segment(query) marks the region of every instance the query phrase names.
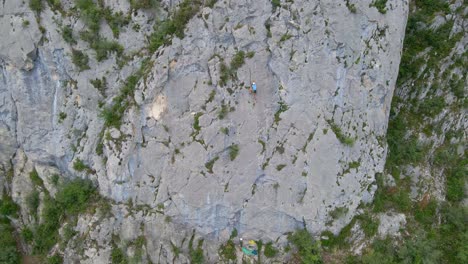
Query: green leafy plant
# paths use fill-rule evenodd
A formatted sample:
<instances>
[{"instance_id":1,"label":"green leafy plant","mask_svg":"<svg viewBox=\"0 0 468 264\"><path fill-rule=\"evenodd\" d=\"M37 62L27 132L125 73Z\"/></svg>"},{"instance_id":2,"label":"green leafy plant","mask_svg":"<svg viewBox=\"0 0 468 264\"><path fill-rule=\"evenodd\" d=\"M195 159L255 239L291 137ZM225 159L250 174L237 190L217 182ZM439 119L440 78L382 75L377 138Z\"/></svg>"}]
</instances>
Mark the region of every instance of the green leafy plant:
<instances>
[{"instance_id":1,"label":"green leafy plant","mask_svg":"<svg viewBox=\"0 0 468 264\"><path fill-rule=\"evenodd\" d=\"M72 62L78 67L79 71L82 71L90 69L89 64L89 59L88 55L87 55L81 51L80 50L72 49Z\"/></svg>"},{"instance_id":2,"label":"green leafy plant","mask_svg":"<svg viewBox=\"0 0 468 264\"><path fill-rule=\"evenodd\" d=\"M86 171L84 170L89 170L89 168L81 159L77 158L73 164L73 169L79 172Z\"/></svg>"},{"instance_id":3,"label":"green leafy plant","mask_svg":"<svg viewBox=\"0 0 468 264\"><path fill-rule=\"evenodd\" d=\"M349 137L348 137L344 134L339 126L331 121L328 121L329 124L332 130L335 134L338 140L343 144L349 146L353 146L355 141L353 138Z\"/></svg>"},{"instance_id":4,"label":"green leafy plant","mask_svg":"<svg viewBox=\"0 0 468 264\"><path fill-rule=\"evenodd\" d=\"M43 8L43 5L42 0L30 0L29 5L32 10L39 13L42 12Z\"/></svg>"},{"instance_id":5,"label":"green leafy plant","mask_svg":"<svg viewBox=\"0 0 468 264\"><path fill-rule=\"evenodd\" d=\"M306 229L302 229L296 231L288 236L288 241L296 248L296 252L294 254L294 259L299 263L305 263L312 264L317 263L322 263L322 261L319 244L313 240L311 235Z\"/></svg>"},{"instance_id":6,"label":"green leafy plant","mask_svg":"<svg viewBox=\"0 0 468 264\"><path fill-rule=\"evenodd\" d=\"M235 160L235 159L238 155L239 151L239 147L236 143L236 145L231 145L229 148L229 153L230 159L231 161Z\"/></svg>"},{"instance_id":7,"label":"green leafy plant","mask_svg":"<svg viewBox=\"0 0 468 264\"><path fill-rule=\"evenodd\" d=\"M29 174L31 180L34 185L37 186L43 187L44 185L43 181L40 177L36 169L34 167L33 169Z\"/></svg>"},{"instance_id":8,"label":"green leafy plant","mask_svg":"<svg viewBox=\"0 0 468 264\"><path fill-rule=\"evenodd\" d=\"M1 217L3 215L0 215L0 263L13 264L20 263L20 253L17 249L16 242L14 235L14 229L11 225L9 221Z\"/></svg>"},{"instance_id":9,"label":"green leafy plant","mask_svg":"<svg viewBox=\"0 0 468 264\"><path fill-rule=\"evenodd\" d=\"M272 242L271 241L265 244L265 246L264 253L265 257L269 258L273 258L278 254L278 250L274 247Z\"/></svg>"},{"instance_id":10,"label":"green leafy plant","mask_svg":"<svg viewBox=\"0 0 468 264\"><path fill-rule=\"evenodd\" d=\"M381 14L385 14L387 11L386 7L387 1L388 0L374 0L374 2L370 5L376 7Z\"/></svg>"},{"instance_id":11,"label":"green leafy plant","mask_svg":"<svg viewBox=\"0 0 468 264\"><path fill-rule=\"evenodd\" d=\"M281 7L281 0L271 0L272 7L272 11L275 12L278 7Z\"/></svg>"},{"instance_id":12,"label":"green leafy plant","mask_svg":"<svg viewBox=\"0 0 468 264\"><path fill-rule=\"evenodd\" d=\"M290 108L284 102L280 101L279 103L279 107L274 116L274 121L277 126L282 119L280 117L281 113L282 113L288 110Z\"/></svg>"},{"instance_id":13,"label":"green leafy plant","mask_svg":"<svg viewBox=\"0 0 468 264\"><path fill-rule=\"evenodd\" d=\"M75 179L64 184L56 194L56 201L66 212L70 214L74 214L85 211L88 205L96 195L96 188L90 180L79 179Z\"/></svg>"},{"instance_id":14,"label":"green leafy plant","mask_svg":"<svg viewBox=\"0 0 468 264\"><path fill-rule=\"evenodd\" d=\"M213 169L214 163L220 158L217 156L215 157L206 163L205 162L205 166L208 171L208 172L212 174L213 173Z\"/></svg>"},{"instance_id":15,"label":"green leafy plant","mask_svg":"<svg viewBox=\"0 0 468 264\"><path fill-rule=\"evenodd\" d=\"M73 36L73 30L71 26L67 25L62 28L62 36L65 42L69 43L70 44L76 44L76 41Z\"/></svg>"},{"instance_id":16,"label":"green leafy plant","mask_svg":"<svg viewBox=\"0 0 468 264\"><path fill-rule=\"evenodd\" d=\"M225 243L227 244L222 245L220 249L220 253L221 257L225 260L230 260L235 261L237 258L236 254L236 250L234 242L230 239Z\"/></svg>"}]
</instances>

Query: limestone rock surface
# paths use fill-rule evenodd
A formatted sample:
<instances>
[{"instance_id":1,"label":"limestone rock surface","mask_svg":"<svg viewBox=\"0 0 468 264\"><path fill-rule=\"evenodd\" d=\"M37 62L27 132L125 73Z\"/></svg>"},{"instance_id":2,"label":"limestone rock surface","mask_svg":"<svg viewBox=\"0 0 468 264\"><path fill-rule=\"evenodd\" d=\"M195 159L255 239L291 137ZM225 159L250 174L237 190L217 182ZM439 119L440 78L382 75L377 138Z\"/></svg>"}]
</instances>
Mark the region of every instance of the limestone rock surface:
<instances>
[{"instance_id":1,"label":"limestone rock surface","mask_svg":"<svg viewBox=\"0 0 468 264\"><path fill-rule=\"evenodd\" d=\"M15 169L13 187L15 200L21 202L30 190L29 172L34 166L53 195L54 187L48 183L54 173L69 178L79 177L92 179L98 186L100 194L112 201L111 217L82 216L74 229L81 235L87 235L85 251L80 258L70 243L65 251L65 259L87 263L103 263L110 257L112 236L117 234L123 240L132 241L143 235L146 239L147 257L154 263L169 263L175 258L171 245L185 245L195 229L195 239L204 238L209 262L217 262L217 244L226 242L234 228L244 238L268 241L284 241L288 232L305 227L315 235L326 229L336 233L353 218L361 202L369 202L375 190L375 174L383 172L386 155L385 137L391 100L397 76L408 11L408 1L388 1L388 13L382 14L370 4L372 0L356 1L354 13L343 1L287 1L275 9L269 0L217 1L213 7L204 7L188 24L182 39L176 37L152 54L145 49L152 26L170 14L177 1L162 1L162 9L155 14L144 10L130 12L131 22L122 29L117 41L123 45L126 57L111 53L107 60L98 61L93 50L78 36L86 24L75 16L68 17L46 6L38 21L26 2L6 0L0 6L0 37L0 49L0 164L28 168L24 170ZM140 80L119 128L106 127L101 114L103 106L112 105L126 79L137 71L145 57L150 61L145 78ZM81 71L73 64L72 53L77 48L89 56L89 69ZM227 82L220 81L225 71L242 51L245 62L229 73ZM61 38L64 25L72 27L77 42L69 45ZM128 12L130 7L126 1L102 1L116 11ZM100 91L89 81L106 77L106 92ZM91 169L80 172L72 167L79 158ZM101 34L112 39L112 29L102 22ZM254 80L257 84L258 94L251 94L248 88ZM338 208L347 208L337 219L331 213ZM62 1L63 9L70 10L74 1ZM178 256L181 263L189 262L186 256ZM37 20L47 31L41 34ZM104 153L96 153L100 146ZM127 253L133 255L131 246Z\"/></svg>"}]
</instances>

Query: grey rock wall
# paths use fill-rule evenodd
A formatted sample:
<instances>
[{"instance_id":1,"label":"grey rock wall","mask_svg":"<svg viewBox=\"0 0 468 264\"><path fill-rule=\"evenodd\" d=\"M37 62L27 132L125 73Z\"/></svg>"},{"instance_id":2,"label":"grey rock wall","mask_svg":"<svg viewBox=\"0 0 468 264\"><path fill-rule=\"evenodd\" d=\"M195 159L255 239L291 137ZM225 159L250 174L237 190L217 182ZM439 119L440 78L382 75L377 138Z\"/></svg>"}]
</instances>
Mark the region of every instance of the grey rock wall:
<instances>
[{"instance_id":1,"label":"grey rock wall","mask_svg":"<svg viewBox=\"0 0 468 264\"><path fill-rule=\"evenodd\" d=\"M284 241L286 232L305 227L315 234L327 229L336 233L352 219L360 203L372 201L375 173L382 172L386 155L386 148L383 138L386 132L390 105L398 70L408 6L407 1L389 1L387 14L380 14L367 0L355 2L356 14L347 9L344 1L293 1L274 11L268 0L219 1L212 9L207 7L188 24L184 39L177 39L151 56L153 65L147 78L140 81L134 99L136 103L126 114L121 129L105 129L104 156L99 156L95 151L103 126L98 103L110 104L127 76L137 69L142 57L134 57L120 70L114 56L103 62L95 61L86 43L79 40L76 46L90 55L90 70L79 72L71 62L71 47L62 40L56 20L73 27L77 33L84 24L75 18L65 17L46 8L41 17L41 22L48 32L41 36L34 15L24 3L6 0L1 9L0 35L10 34L10 38L0 37L0 162L19 164L24 155L35 166L45 168L40 175L47 182L51 170L58 170L65 177L89 177L98 183L100 194L115 201L112 217L90 229L102 245L109 245L111 232L134 240L139 234L147 237L148 254L153 261L173 258L168 241L179 243L195 229L198 236L214 241L224 242L235 227L246 238ZM228 65L238 51L254 52L236 72L237 77L223 86L219 83L223 61ZM118 38L128 54L145 46L145 36L151 28L136 33L129 25ZM88 81L103 76L107 78L109 88L104 97ZM88 175L72 170L73 163L79 157L94 171ZM135 213L130 221L126 212L129 200L135 206L150 208L146 213ZM109 256L108 248L102 252L87 249L90 263ZM20 202L26 190L20 180L13 182L16 200ZM143 25L152 19L151 14L139 13L131 17ZM128 10L128 3L105 2L117 10ZM258 92L254 97L247 89L251 81L257 82ZM329 214L337 208L347 208L335 219ZM27 180L27 171L16 171L15 178ZM100 226L113 225L113 229L103 233L96 228ZM236 158L229 157L233 145L239 148ZM102 34L112 36L110 29L103 25ZM341 143L340 138L352 139L353 144ZM27 28L22 25L22 18L32 22ZM224 118L218 117L223 106L227 111ZM207 245L209 252L216 253L216 247ZM61 112L67 114L65 119L58 118ZM199 129L193 124L198 117ZM332 126L340 127L342 135ZM215 160L211 169L208 163ZM72 249L68 256L74 258Z\"/></svg>"}]
</instances>

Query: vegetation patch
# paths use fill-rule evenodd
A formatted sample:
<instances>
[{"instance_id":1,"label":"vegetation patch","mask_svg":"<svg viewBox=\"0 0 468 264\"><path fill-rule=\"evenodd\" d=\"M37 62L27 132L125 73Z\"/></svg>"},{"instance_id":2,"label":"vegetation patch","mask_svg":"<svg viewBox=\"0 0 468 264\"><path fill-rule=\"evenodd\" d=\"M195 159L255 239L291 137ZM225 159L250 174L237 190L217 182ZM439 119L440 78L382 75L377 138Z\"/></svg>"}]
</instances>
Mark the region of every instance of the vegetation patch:
<instances>
[{"instance_id":1,"label":"vegetation patch","mask_svg":"<svg viewBox=\"0 0 468 264\"><path fill-rule=\"evenodd\" d=\"M322 263L322 259L321 254L319 243L314 240L309 232L305 229L301 229L296 231L288 236L288 241L292 244L296 251L293 254L293 263L304 263L317 264Z\"/></svg>"},{"instance_id":2,"label":"vegetation patch","mask_svg":"<svg viewBox=\"0 0 468 264\"><path fill-rule=\"evenodd\" d=\"M62 28L62 36L65 42L69 43L70 44L76 44L76 41L73 36L73 31L72 27L67 25Z\"/></svg>"},{"instance_id":3,"label":"vegetation patch","mask_svg":"<svg viewBox=\"0 0 468 264\"><path fill-rule=\"evenodd\" d=\"M148 71L151 67L151 61L148 59L144 59L141 64L139 70L132 75L127 78L124 85L120 90L118 95L114 98L111 106L106 107L101 111L100 116L104 119L106 127L114 127L119 129L122 123L122 119L124 115L128 108L132 106L134 102L134 95L136 87L140 79L146 75Z\"/></svg>"},{"instance_id":4,"label":"vegetation patch","mask_svg":"<svg viewBox=\"0 0 468 264\"><path fill-rule=\"evenodd\" d=\"M202 264L205 262L204 257L203 250L202 248L204 240L202 239L199 240L197 244L197 245L196 249L193 244L195 234L194 232L189 242L189 256L192 264Z\"/></svg>"},{"instance_id":5,"label":"vegetation patch","mask_svg":"<svg viewBox=\"0 0 468 264\"><path fill-rule=\"evenodd\" d=\"M355 13L357 12L357 8L356 8L355 4L351 4L350 1L351 0L345 0L346 4L346 6L351 13Z\"/></svg>"},{"instance_id":6,"label":"vegetation patch","mask_svg":"<svg viewBox=\"0 0 468 264\"><path fill-rule=\"evenodd\" d=\"M281 0L271 0L272 8L272 12L275 12L277 8L281 7Z\"/></svg>"},{"instance_id":7,"label":"vegetation patch","mask_svg":"<svg viewBox=\"0 0 468 264\"><path fill-rule=\"evenodd\" d=\"M150 36L149 41L149 51L153 53L161 46L170 44L173 36L183 39L184 37L184 32L186 24L190 21L190 19L198 13L204 1L198 0L183 0L179 5L178 9L174 13L170 19L161 22L156 24L154 31Z\"/></svg>"},{"instance_id":8,"label":"vegetation patch","mask_svg":"<svg viewBox=\"0 0 468 264\"><path fill-rule=\"evenodd\" d=\"M272 242L271 241L265 244L265 246L264 253L265 257L269 258L273 258L278 254L278 250L274 247Z\"/></svg>"},{"instance_id":9,"label":"vegetation patch","mask_svg":"<svg viewBox=\"0 0 468 264\"><path fill-rule=\"evenodd\" d=\"M231 161L235 160L236 156L237 157L239 153L239 147L236 143L235 145L231 145L229 148L229 156Z\"/></svg>"},{"instance_id":10,"label":"vegetation patch","mask_svg":"<svg viewBox=\"0 0 468 264\"><path fill-rule=\"evenodd\" d=\"M280 117L281 113L282 113L288 110L290 108L284 102L280 101L279 103L279 107L275 114L274 115L274 122L277 126L282 119Z\"/></svg>"},{"instance_id":11,"label":"vegetation patch","mask_svg":"<svg viewBox=\"0 0 468 264\"><path fill-rule=\"evenodd\" d=\"M258 138L258 143L262 146L262 150L260 154L263 154L265 152L266 148L266 144L263 140L259 139Z\"/></svg>"},{"instance_id":12,"label":"vegetation patch","mask_svg":"<svg viewBox=\"0 0 468 264\"><path fill-rule=\"evenodd\" d=\"M102 96L105 96L105 93L107 89L107 81L106 77L102 77L101 79L97 79L97 78L93 80L90 80L90 83L99 91Z\"/></svg>"},{"instance_id":13,"label":"vegetation patch","mask_svg":"<svg viewBox=\"0 0 468 264\"><path fill-rule=\"evenodd\" d=\"M377 233L380 222L379 219L373 219L373 217L368 213L363 213L365 214L358 215L357 214L356 219L358 219L360 223L360 227L362 228L364 233L367 238L371 238L372 237Z\"/></svg>"},{"instance_id":14,"label":"vegetation patch","mask_svg":"<svg viewBox=\"0 0 468 264\"><path fill-rule=\"evenodd\" d=\"M81 51L80 50L72 49L72 62L78 67L79 71L82 71L90 69L89 64L89 59L88 55L87 55Z\"/></svg>"},{"instance_id":15,"label":"vegetation patch","mask_svg":"<svg viewBox=\"0 0 468 264\"><path fill-rule=\"evenodd\" d=\"M73 164L73 169L79 172L81 172L85 171L90 172L91 170L92 169L81 160L82 159L77 158Z\"/></svg>"},{"instance_id":16,"label":"vegetation patch","mask_svg":"<svg viewBox=\"0 0 468 264\"><path fill-rule=\"evenodd\" d=\"M233 80L237 79L237 70L245 64L246 53L245 52L241 50L236 53L232 59L229 66L228 66L223 62L221 62L220 67L220 78L219 82L220 86L225 86L229 80ZM246 55L250 55L252 54L248 54Z\"/></svg>"},{"instance_id":17,"label":"vegetation patch","mask_svg":"<svg viewBox=\"0 0 468 264\"><path fill-rule=\"evenodd\" d=\"M5 215L1 214L0 217L0 263L11 264L21 263L20 260L20 253L17 249L16 245L16 241L13 235L14 233L14 229L11 224L9 220ZM0 200L0 206L2 201Z\"/></svg>"},{"instance_id":18,"label":"vegetation patch","mask_svg":"<svg viewBox=\"0 0 468 264\"><path fill-rule=\"evenodd\" d=\"M231 260L234 261L237 259L236 252L236 248L234 243L231 238L226 242L226 244L222 245L220 249L220 255L223 259L227 261Z\"/></svg>"},{"instance_id":19,"label":"vegetation patch","mask_svg":"<svg viewBox=\"0 0 468 264\"><path fill-rule=\"evenodd\" d=\"M348 213L349 209L345 207L336 207L334 210L329 213L332 218L334 219L338 219L344 216Z\"/></svg>"},{"instance_id":20,"label":"vegetation patch","mask_svg":"<svg viewBox=\"0 0 468 264\"><path fill-rule=\"evenodd\" d=\"M279 171L280 171L286 167L288 165L284 164L280 164L276 166L276 170Z\"/></svg>"},{"instance_id":21,"label":"vegetation patch","mask_svg":"<svg viewBox=\"0 0 468 264\"><path fill-rule=\"evenodd\" d=\"M35 186L38 186L44 188L44 184L42 179L40 177L36 169L34 168L29 174L31 181Z\"/></svg>"},{"instance_id":22,"label":"vegetation patch","mask_svg":"<svg viewBox=\"0 0 468 264\"><path fill-rule=\"evenodd\" d=\"M205 162L205 166L209 173L213 174L213 168L214 164L219 158L217 155L216 157L212 159L206 163Z\"/></svg>"},{"instance_id":23,"label":"vegetation patch","mask_svg":"<svg viewBox=\"0 0 468 264\"><path fill-rule=\"evenodd\" d=\"M381 14L386 14L387 10L386 6L387 2L387 0L375 0L371 3L371 7L372 6L376 7Z\"/></svg>"},{"instance_id":24,"label":"vegetation patch","mask_svg":"<svg viewBox=\"0 0 468 264\"><path fill-rule=\"evenodd\" d=\"M223 103L221 106L221 108L218 112L218 118L220 119L224 119L227 115L229 112L229 107L228 105Z\"/></svg>"},{"instance_id":25,"label":"vegetation patch","mask_svg":"<svg viewBox=\"0 0 468 264\"><path fill-rule=\"evenodd\" d=\"M348 137L343 133L341 129L338 125L331 121L328 121L329 124L331 129L335 134L338 140L343 144L349 146L353 146L355 141L353 138L349 137Z\"/></svg>"}]
</instances>

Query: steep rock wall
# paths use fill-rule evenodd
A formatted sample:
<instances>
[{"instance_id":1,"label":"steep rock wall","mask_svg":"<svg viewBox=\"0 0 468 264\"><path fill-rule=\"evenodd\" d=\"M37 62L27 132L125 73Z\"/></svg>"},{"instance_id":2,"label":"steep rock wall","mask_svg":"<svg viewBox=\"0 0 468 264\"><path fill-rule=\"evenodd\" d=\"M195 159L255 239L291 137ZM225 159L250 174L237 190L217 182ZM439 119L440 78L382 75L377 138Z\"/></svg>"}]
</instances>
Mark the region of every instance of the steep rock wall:
<instances>
[{"instance_id":1,"label":"steep rock wall","mask_svg":"<svg viewBox=\"0 0 468 264\"><path fill-rule=\"evenodd\" d=\"M144 57L131 57L122 68L116 67L118 56L99 62L90 56L91 70L79 71L72 65L72 48L63 41L59 26L54 23L57 18L78 32L86 27L77 17L65 17L47 8L41 15L41 25L48 30L42 37L34 18L18 14L33 14L25 4L8 1L3 6L1 33L14 31L16 35L2 43L0 84L1 160L3 164L22 164L25 158L34 165L45 182L57 170L68 177L89 177L98 183L100 194L115 201L113 208L114 231L130 241L141 234L148 238L148 246L156 250L148 252L153 260L161 256L163 245L167 260L172 258L167 240L181 242L194 228L199 236L224 242L235 227L242 236L266 240L283 239L286 232L305 227L315 234L328 228L336 233L351 220L361 202L370 202L374 191L374 173L382 172L386 154L384 138L399 63L408 6L405 1L389 1L386 14L381 13L367 1L358 1L352 9L343 1L296 1L274 8L270 1L244 1L218 2L212 8L206 7L188 23L184 39L173 38L172 44L161 48L152 56L147 76L141 80L123 124L119 129L105 127L98 104L111 105L124 80L134 72ZM152 30L145 22L155 18L141 12L132 16L133 20L143 22L140 31L128 26L118 39L128 54L139 51L146 44L144 35ZM226 69L240 51L246 52L245 63L231 73L226 84L219 83ZM11 188L16 201L23 204L28 190L21 180L15 180ZM89 81L105 76L109 87L103 96ZM72 165L78 158L91 168L85 172L77 172ZM102 246L109 245L111 239L108 234L96 234ZM127 3L106 3L117 11L129 9ZM251 81L257 82L258 93L254 96L246 89ZM89 259L107 258L110 252L103 253L89 252ZM28 181L27 171L15 170L15 178ZM84 41L78 40L73 49L88 49ZM104 36L112 37L111 29L103 25L101 31ZM146 213L134 208L158 208L157 213ZM103 141L104 155L96 155L96 147ZM73 7L73 2L63 1L64 8ZM10 47L23 52L2 52ZM32 21L26 28L20 20ZM128 219L128 210L137 212ZM135 207L124 206L130 200Z\"/></svg>"}]
</instances>

